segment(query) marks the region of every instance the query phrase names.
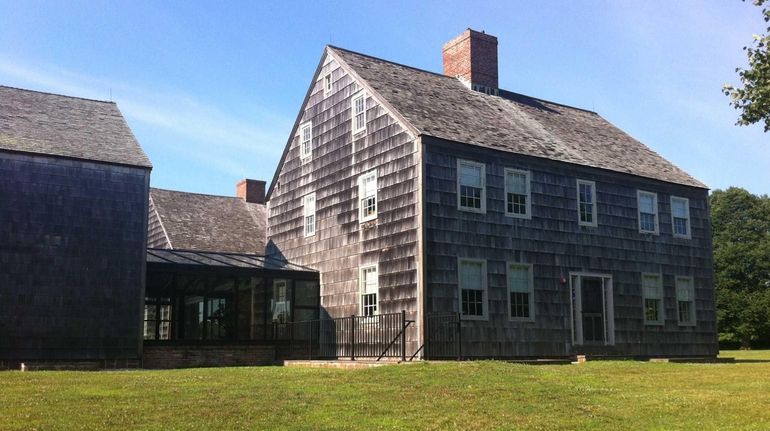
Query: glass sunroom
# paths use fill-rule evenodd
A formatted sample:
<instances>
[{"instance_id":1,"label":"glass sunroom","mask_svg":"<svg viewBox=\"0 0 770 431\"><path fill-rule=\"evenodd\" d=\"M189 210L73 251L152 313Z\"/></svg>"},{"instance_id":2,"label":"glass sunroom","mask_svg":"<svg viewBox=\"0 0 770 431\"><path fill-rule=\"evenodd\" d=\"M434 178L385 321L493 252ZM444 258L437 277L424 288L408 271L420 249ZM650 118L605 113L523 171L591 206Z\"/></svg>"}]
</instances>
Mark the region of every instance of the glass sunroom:
<instances>
[{"instance_id":1,"label":"glass sunroom","mask_svg":"<svg viewBox=\"0 0 770 431\"><path fill-rule=\"evenodd\" d=\"M146 344L203 344L229 342L247 343L274 340L276 324L319 319L319 274L309 268L289 263L281 259L249 254L163 249L147 249L147 272L144 317L144 338Z\"/></svg>"}]
</instances>

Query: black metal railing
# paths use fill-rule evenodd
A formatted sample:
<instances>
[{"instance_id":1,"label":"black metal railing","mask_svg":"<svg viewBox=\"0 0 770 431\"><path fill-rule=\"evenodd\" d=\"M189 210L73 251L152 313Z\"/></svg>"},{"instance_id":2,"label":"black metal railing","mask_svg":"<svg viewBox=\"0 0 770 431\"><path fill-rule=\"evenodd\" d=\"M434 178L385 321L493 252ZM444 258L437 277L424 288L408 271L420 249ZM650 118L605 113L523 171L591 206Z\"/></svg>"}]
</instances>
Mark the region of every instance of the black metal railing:
<instances>
[{"instance_id":1,"label":"black metal railing","mask_svg":"<svg viewBox=\"0 0 770 431\"><path fill-rule=\"evenodd\" d=\"M415 321L407 320L405 310L399 313L383 314L371 316L352 316L340 318L281 323L273 322L273 339L277 342L278 354L285 359L338 359L342 358L354 360L358 358L399 358L406 361L406 338L407 328Z\"/></svg>"},{"instance_id":2,"label":"black metal railing","mask_svg":"<svg viewBox=\"0 0 770 431\"><path fill-rule=\"evenodd\" d=\"M459 313L444 313L442 314L428 314L426 317L426 327L424 349L426 359L451 359L462 360L463 356L462 349L462 332L461 317Z\"/></svg>"}]
</instances>

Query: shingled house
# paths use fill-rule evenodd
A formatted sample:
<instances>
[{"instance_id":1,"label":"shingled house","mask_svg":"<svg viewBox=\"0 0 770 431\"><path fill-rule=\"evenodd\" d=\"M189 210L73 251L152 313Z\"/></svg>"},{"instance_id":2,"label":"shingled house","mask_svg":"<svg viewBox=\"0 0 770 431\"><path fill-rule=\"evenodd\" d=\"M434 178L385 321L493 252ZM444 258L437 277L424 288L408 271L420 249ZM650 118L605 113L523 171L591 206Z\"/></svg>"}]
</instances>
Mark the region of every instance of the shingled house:
<instances>
[{"instance_id":1,"label":"shingled house","mask_svg":"<svg viewBox=\"0 0 770 431\"><path fill-rule=\"evenodd\" d=\"M138 363L142 353L141 324L149 187L151 164L114 103L44 93L0 86L0 364L17 360L50 361L86 361L104 366L124 366Z\"/></svg>"},{"instance_id":2,"label":"shingled house","mask_svg":"<svg viewBox=\"0 0 770 431\"><path fill-rule=\"evenodd\" d=\"M549 357L582 353L631 356L712 356L717 353L710 225L706 186L596 113L499 89L497 69L497 38L470 29L444 46L444 74L434 73L330 46L324 50L268 191L268 237L288 260L320 270L322 312L332 317L387 314L405 310L414 323L409 332L409 355L437 338L438 317L459 315L459 332L452 341L468 357Z\"/></svg>"}]
</instances>

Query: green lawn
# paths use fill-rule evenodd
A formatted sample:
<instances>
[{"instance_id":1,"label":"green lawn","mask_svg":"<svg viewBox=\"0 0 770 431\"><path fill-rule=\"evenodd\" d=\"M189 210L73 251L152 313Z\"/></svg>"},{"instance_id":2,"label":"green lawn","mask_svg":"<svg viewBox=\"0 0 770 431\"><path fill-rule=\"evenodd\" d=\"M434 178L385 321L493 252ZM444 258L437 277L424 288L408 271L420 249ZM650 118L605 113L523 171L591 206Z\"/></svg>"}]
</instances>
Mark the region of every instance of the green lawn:
<instances>
[{"instance_id":1,"label":"green lawn","mask_svg":"<svg viewBox=\"0 0 770 431\"><path fill-rule=\"evenodd\" d=\"M344 370L272 367L110 372L0 372L0 430L57 429L478 429L661 429L770 429L770 351L758 352L726 352L722 355L761 362L726 364L681 364L626 361L590 362L580 365L527 366L488 361L459 363L425 363L356 370Z\"/></svg>"}]
</instances>

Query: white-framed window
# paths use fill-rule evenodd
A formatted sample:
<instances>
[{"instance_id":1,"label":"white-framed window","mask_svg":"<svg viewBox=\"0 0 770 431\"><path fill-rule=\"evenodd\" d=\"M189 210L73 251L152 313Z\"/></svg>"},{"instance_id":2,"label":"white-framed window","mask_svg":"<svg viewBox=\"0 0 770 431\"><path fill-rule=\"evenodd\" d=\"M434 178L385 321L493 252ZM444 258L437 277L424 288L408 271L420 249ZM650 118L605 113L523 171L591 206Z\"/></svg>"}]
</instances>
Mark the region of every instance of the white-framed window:
<instances>
[{"instance_id":1,"label":"white-framed window","mask_svg":"<svg viewBox=\"0 0 770 431\"><path fill-rule=\"evenodd\" d=\"M696 320L695 309L695 293L693 279L692 277L682 276L677 276L676 280L677 312L679 325L686 326L690 326L695 325Z\"/></svg>"},{"instance_id":2,"label":"white-framed window","mask_svg":"<svg viewBox=\"0 0 770 431\"><path fill-rule=\"evenodd\" d=\"M307 195L303 199L303 214L304 236L307 237L315 235L316 231L316 193L312 193Z\"/></svg>"},{"instance_id":3,"label":"white-framed window","mask_svg":"<svg viewBox=\"0 0 770 431\"><path fill-rule=\"evenodd\" d=\"M690 223L689 199L675 196L671 196L671 206L672 228L674 238L675 237L691 239Z\"/></svg>"},{"instance_id":4,"label":"white-framed window","mask_svg":"<svg viewBox=\"0 0 770 431\"><path fill-rule=\"evenodd\" d=\"M509 316L510 320L530 321L534 320L535 305L534 300L534 289L532 264L511 263L507 263L507 275L509 310Z\"/></svg>"},{"instance_id":5,"label":"white-framed window","mask_svg":"<svg viewBox=\"0 0 770 431\"><path fill-rule=\"evenodd\" d=\"M664 308L662 278L660 274L648 273L642 273L642 280L644 319L646 325L664 325Z\"/></svg>"},{"instance_id":6,"label":"white-framed window","mask_svg":"<svg viewBox=\"0 0 770 431\"><path fill-rule=\"evenodd\" d=\"M638 208L639 230L640 233L648 233L659 234L658 206L657 193L638 190Z\"/></svg>"},{"instance_id":7,"label":"white-framed window","mask_svg":"<svg viewBox=\"0 0 770 431\"><path fill-rule=\"evenodd\" d=\"M528 171L506 168L505 171L505 197L506 201L505 214L508 216L529 219L531 218L531 201L530 174Z\"/></svg>"},{"instance_id":8,"label":"white-framed window","mask_svg":"<svg viewBox=\"0 0 770 431\"><path fill-rule=\"evenodd\" d=\"M322 83L323 87L323 92L324 98L329 96L331 94L332 90L332 77L331 73L329 73L324 76Z\"/></svg>"},{"instance_id":9,"label":"white-framed window","mask_svg":"<svg viewBox=\"0 0 770 431\"><path fill-rule=\"evenodd\" d=\"M473 212L486 213L485 175L485 165L482 163L458 159L457 164L457 200L458 209Z\"/></svg>"},{"instance_id":10,"label":"white-framed window","mask_svg":"<svg viewBox=\"0 0 770 431\"><path fill-rule=\"evenodd\" d=\"M300 155L301 159L305 160L309 159L312 155L312 122L306 122L300 125L300 131L299 135L300 141Z\"/></svg>"},{"instance_id":11,"label":"white-framed window","mask_svg":"<svg viewBox=\"0 0 770 431\"><path fill-rule=\"evenodd\" d=\"M460 258L458 261L458 271L460 307L461 314L464 319L477 320L483 320L487 319L487 285L486 260Z\"/></svg>"},{"instance_id":12,"label":"white-framed window","mask_svg":"<svg viewBox=\"0 0 770 431\"><path fill-rule=\"evenodd\" d=\"M359 275L360 285L361 311L361 315L366 317L376 315L378 310L378 267L376 264L360 267L360 277Z\"/></svg>"},{"instance_id":13,"label":"white-framed window","mask_svg":"<svg viewBox=\"0 0 770 431\"><path fill-rule=\"evenodd\" d=\"M358 180L359 212L359 222L361 223L372 220L377 219L377 174L376 169L360 176Z\"/></svg>"},{"instance_id":14,"label":"white-framed window","mask_svg":"<svg viewBox=\"0 0 770 431\"><path fill-rule=\"evenodd\" d=\"M595 183L596 182L578 179L577 182L577 193L579 225L597 227L597 221L596 187Z\"/></svg>"},{"instance_id":15,"label":"white-framed window","mask_svg":"<svg viewBox=\"0 0 770 431\"><path fill-rule=\"evenodd\" d=\"M364 92L360 92L352 97L351 102L352 133L355 134L366 131L366 96Z\"/></svg>"}]
</instances>

